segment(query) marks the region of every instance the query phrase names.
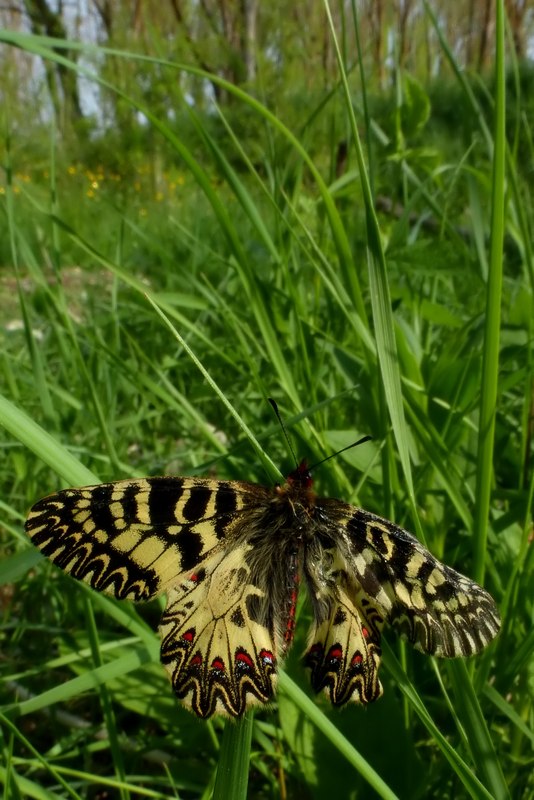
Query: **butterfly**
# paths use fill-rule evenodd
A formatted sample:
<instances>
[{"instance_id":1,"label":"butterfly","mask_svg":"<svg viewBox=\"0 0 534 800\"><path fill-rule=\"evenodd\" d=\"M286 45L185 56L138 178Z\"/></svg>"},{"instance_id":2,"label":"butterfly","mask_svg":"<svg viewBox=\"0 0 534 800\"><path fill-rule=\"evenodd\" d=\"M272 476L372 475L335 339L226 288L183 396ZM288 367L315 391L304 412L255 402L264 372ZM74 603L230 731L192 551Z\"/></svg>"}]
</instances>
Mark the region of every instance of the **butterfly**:
<instances>
[{"instance_id":1,"label":"butterfly","mask_svg":"<svg viewBox=\"0 0 534 800\"><path fill-rule=\"evenodd\" d=\"M392 522L337 499L317 497L306 461L302 461L282 485L269 488L247 482L183 477L153 477L64 490L36 502L29 514L25 528L33 543L60 568L95 589L122 599L144 602L164 593L168 599L160 622L161 658L178 699L202 719L217 713L239 718L253 705L267 703L274 698L279 667L293 640L299 583L305 582L312 609L312 621L305 658L314 691L325 690L334 707L352 701L367 705L383 693L378 676L382 627L387 623L424 653L445 657L470 656L485 647L499 632L499 615L493 599L481 586L437 560L415 537Z\"/></svg>"}]
</instances>

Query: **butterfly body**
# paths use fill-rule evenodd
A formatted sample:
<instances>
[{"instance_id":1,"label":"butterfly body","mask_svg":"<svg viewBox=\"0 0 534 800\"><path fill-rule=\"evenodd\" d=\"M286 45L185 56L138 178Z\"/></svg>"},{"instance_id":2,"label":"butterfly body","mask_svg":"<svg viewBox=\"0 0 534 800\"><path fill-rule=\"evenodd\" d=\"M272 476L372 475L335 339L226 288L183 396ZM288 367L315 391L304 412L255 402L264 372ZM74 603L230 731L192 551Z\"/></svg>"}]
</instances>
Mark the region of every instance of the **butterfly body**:
<instances>
[{"instance_id":1,"label":"butterfly body","mask_svg":"<svg viewBox=\"0 0 534 800\"><path fill-rule=\"evenodd\" d=\"M270 488L240 481L171 477L140 479L62 491L41 500L31 510L25 528L40 550L69 574L120 599L140 601L165 593L168 601L160 623L161 657L177 696L202 719L218 713L239 717L253 704L269 702L275 694L277 670L293 640L298 590L304 583L312 608L312 623L305 657L314 690L325 690L333 704L340 707L350 700L366 704L380 696L382 689L378 676L381 629L388 622L424 652L451 657L478 652L496 635L500 620L493 600L484 589L435 559L412 535L388 521L338 500L316 496L307 466L303 461L282 485Z\"/></svg>"}]
</instances>

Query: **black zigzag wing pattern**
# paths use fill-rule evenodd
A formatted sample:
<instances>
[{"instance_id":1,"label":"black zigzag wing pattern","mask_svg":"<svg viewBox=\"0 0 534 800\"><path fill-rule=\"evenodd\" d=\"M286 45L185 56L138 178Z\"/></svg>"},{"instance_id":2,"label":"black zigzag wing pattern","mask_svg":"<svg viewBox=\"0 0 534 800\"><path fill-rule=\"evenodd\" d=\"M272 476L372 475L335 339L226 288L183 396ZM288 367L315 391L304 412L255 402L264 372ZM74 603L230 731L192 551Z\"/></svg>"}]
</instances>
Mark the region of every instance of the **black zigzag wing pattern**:
<instances>
[{"instance_id":1,"label":"black zigzag wing pattern","mask_svg":"<svg viewBox=\"0 0 534 800\"><path fill-rule=\"evenodd\" d=\"M292 642L299 585L304 584L311 602L313 619L305 659L315 691L324 690L335 707L351 701L363 704L376 700L383 693L379 678L381 630L388 623L421 651L444 657L469 656L484 648L498 633L500 621L494 601L482 587L437 560L412 535L387 520L334 499L316 497L307 465L303 461L282 486L270 489L245 482L173 477L139 479L64 490L39 501L31 510L25 527L35 546L70 575L120 599L143 601L165 593L168 601L160 623L161 657L178 698L202 719L218 713L239 718L252 706L273 700L279 667Z\"/></svg>"},{"instance_id":2,"label":"black zigzag wing pattern","mask_svg":"<svg viewBox=\"0 0 534 800\"><path fill-rule=\"evenodd\" d=\"M166 591L169 582L182 572L193 568L223 540L242 507L243 490L239 496L227 483L208 480L169 477L121 481L75 489L67 489L40 500L32 509L26 523L26 530L35 545L56 564L74 577L88 583L93 588L113 595L120 599L147 600Z\"/></svg>"}]
</instances>

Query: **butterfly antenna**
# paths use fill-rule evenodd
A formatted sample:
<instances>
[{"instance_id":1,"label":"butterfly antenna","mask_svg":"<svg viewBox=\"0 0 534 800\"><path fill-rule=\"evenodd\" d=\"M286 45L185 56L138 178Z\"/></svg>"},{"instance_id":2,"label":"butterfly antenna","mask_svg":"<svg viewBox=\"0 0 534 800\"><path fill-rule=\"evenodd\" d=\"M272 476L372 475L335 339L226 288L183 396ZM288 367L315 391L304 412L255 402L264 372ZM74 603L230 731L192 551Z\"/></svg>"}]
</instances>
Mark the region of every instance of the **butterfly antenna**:
<instances>
[{"instance_id":1,"label":"butterfly antenna","mask_svg":"<svg viewBox=\"0 0 534 800\"><path fill-rule=\"evenodd\" d=\"M289 450L291 453L298 469L299 464L294 449L283 420L279 411L276 401L272 398L268 398L268 401L271 405L284 434Z\"/></svg>"},{"instance_id":2,"label":"butterfly antenna","mask_svg":"<svg viewBox=\"0 0 534 800\"><path fill-rule=\"evenodd\" d=\"M350 449L366 442L372 439L371 435L367 435L352 443L324 458L309 468L310 472L327 461Z\"/></svg>"}]
</instances>

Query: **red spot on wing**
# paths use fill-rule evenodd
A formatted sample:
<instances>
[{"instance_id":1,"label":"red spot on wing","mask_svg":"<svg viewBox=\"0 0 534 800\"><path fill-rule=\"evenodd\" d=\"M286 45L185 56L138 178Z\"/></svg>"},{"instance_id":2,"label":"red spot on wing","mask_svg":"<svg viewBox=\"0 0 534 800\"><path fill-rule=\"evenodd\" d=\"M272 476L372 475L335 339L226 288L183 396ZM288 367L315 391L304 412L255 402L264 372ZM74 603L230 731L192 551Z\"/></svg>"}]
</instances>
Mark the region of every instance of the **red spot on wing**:
<instances>
[{"instance_id":1,"label":"red spot on wing","mask_svg":"<svg viewBox=\"0 0 534 800\"><path fill-rule=\"evenodd\" d=\"M367 628L366 627L362 627L362 634L364 638L368 638L369 636L369 632Z\"/></svg>"},{"instance_id":2,"label":"red spot on wing","mask_svg":"<svg viewBox=\"0 0 534 800\"><path fill-rule=\"evenodd\" d=\"M330 648L327 655L327 659L336 662L340 662L343 657L343 649L338 643Z\"/></svg>"},{"instance_id":3,"label":"red spot on wing","mask_svg":"<svg viewBox=\"0 0 534 800\"><path fill-rule=\"evenodd\" d=\"M187 643L192 643L195 637L195 629L189 629L189 630L183 633L181 637L182 641L186 642Z\"/></svg>"},{"instance_id":4,"label":"red spot on wing","mask_svg":"<svg viewBox=\"0 0 534 800\"><path fill-rule=\"evenodd\" d=\"M240 651L236 653L235 658L236 664L240 664L245 665L250 668L254 668L254 663L251 657L244 651Z\"/></svg>"},{"instance_id":5,"label":"red spot on wing","mask_svg":"<svg viewBox=\"0 0 534 800\"><path fill-rule=\"evenodd\" d=\"M276 660L272 652L268 651L269 650L262 649L259 655L261 660L263 661L264 665L270 665L275 666Z\"/></svg>"},{"instance_id":6,"label":"red spot on wing","mask_svg":"<svg viewBox=\"0 0 534 800\"><path fill-rule=\"evenodd\" d=\"M358 666L363 662L363 658L361 654L359 653L355 653L351 661L351 666Z\"/></svg>"},{"instance_id":7,"label":"red spot on wing","mask_svg":"<svg viewBox=\"0 0 534 800\"><path fill-rule=\"evenodd\" d=\"M211 666L212 669L221 671L225 671L225 666L224 661L220 658L217 657L213 659Z\"/></svg>"},{"instance_id":8,"label":"red spot on wing","mask_svg":"<svg viewBox=\"0 0 534 800\"><path fill-rule=\"evenodd\" d=\"M191 666L199 666L203 661L202 655L200 653L196 653L193 657L190 662Z\"/></svg>"}]
</instances>

